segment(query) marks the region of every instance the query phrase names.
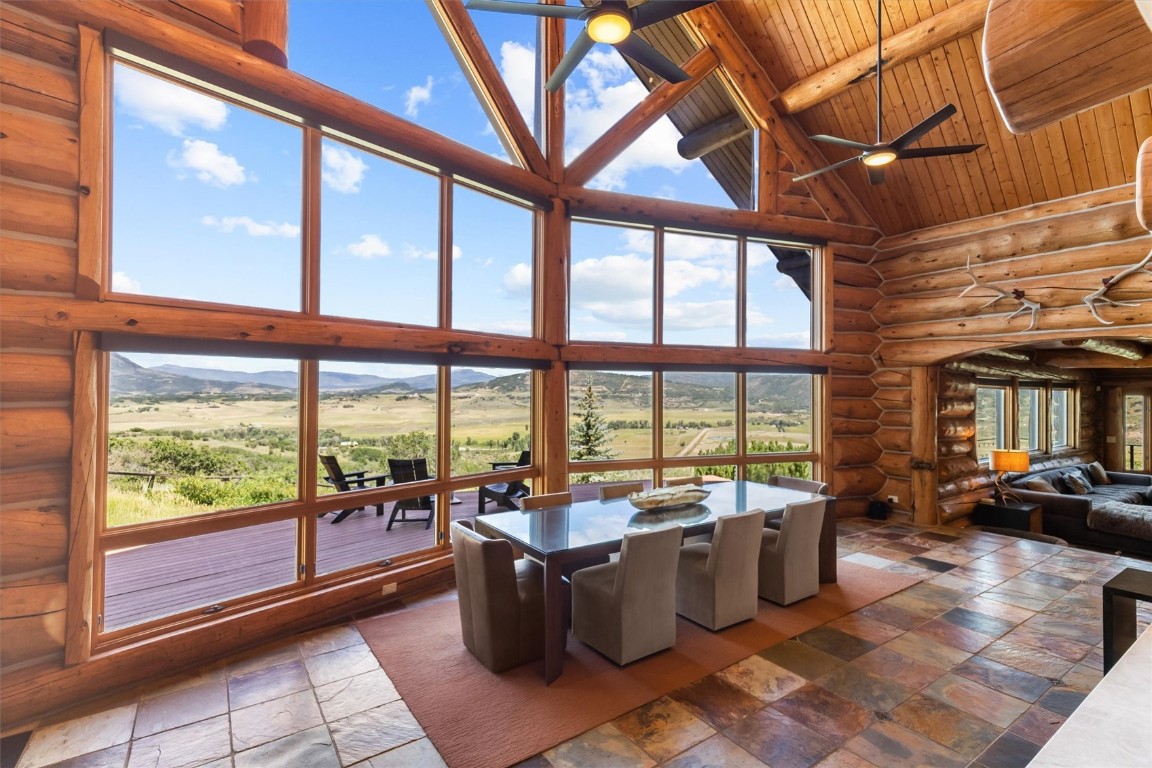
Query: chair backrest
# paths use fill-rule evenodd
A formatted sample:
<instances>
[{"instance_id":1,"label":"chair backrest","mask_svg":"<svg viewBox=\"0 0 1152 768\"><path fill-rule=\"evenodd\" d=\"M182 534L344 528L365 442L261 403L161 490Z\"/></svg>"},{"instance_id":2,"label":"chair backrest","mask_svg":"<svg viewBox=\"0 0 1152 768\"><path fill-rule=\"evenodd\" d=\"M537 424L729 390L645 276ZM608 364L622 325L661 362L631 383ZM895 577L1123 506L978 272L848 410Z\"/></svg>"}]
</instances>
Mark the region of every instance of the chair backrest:
<instances>
[{"instance_id":1,"label":"chair backrest","mask_svg":"<svg viewBox=\"0 0 1152 768\"><path fill-rule=\"evenodd\" d=\"M683 538L683 528L677 524L668 528L624 534L614 586L614 596L626 604L639 600L671 599L675 603L676 572Z\"/></svg>"},{"instance_id":2,"label":"chair backrest","mask_svg":"<svg viewBox=\"0 0 1152 768\"><path fill-rule=\"evenodd\" d=\"M756 579L765 515L764 509L756 509L744 513L720 516L717 520L710 548L706 569L717 583L730 583L743 579L753 583Z\"/></svg>"},{"instance_id":3,"label":"chair backrest","mask_svg":"<svg viewBox=\"0 0 1152 768\"><path fill-rule=\"evenodd\" d=\"M702 486L704 484L702 476L689 476L691 477L668 478L665 479L664 484L667 487L671 487L687 485Z\"/></svg>"},{"instance_id":4,"label":"chair backrest","mask_svg":"<svg viewBox=\"0 0 1152 768\"><path fill-rule=\"evenodd\" d=\"M554 506L572 505L572 496L571 492L559 492L555 493L524 497L520 500L521 510L531 510Z\"/></svg>"},{"instance_id":5,"label":"chair backrest","mask_svg":"<svg viewBox=\"0 0 1152 768\"><path fill-rule=\"evenodd\" d=\"M333 455L319 454L319 458L327 474L327 479L340 491L349 490L347 481L341 469L337 458Z\"/></svg>"},{"instance_id":6,"label":"chair backrest","mask_svg":"<svg viewBox=\"0 0 1152 768\"><path fill-rule=\"evenodd\" d=\"M818 557L818 546L824 519L824 515L827 499L817 498L809 501L787 504L781 524L780 535L776 547L778 551L782 551L787 560L798 558L811 558L814 562Z\"/></svg>"},{"instance_id":7,"label":"chair backrest","mask_svg":"<svg viewBox=\"0 0 1152 768\"><path fill-rule=\"evenodd\" d=\"M604 485L599 488L599 496L601 501L619 498L626 496L634 492L640 492L644 490L644 484L640 481L628 482L616 483Z\"/></svg>"},{"instance_id":8,"label":"chair backrest","mask_svg":"<svg viewBox=\"0 0 1152 768\"><path fill-rule=\"evenodd\" d=\"M402 459L396 459L388 458L389 473L393 483L398 484L430 479L428 471L426 458ZM427 495L404 501L410 509L412 504L419 505L415 508L430 508L433 502L433 496Z\"/></svg>"},{"instance_id":9,"label":"chair backrest","mask_svg":"<svg viewBox=\"0 0 1152 768\"><path fill-rule=\"evenodd\" d=\"M519 606L513 550L509 542L502 539L489 539L476 532L468 521L454 521L451 533L462 633L465 646L482 661L490 666L507 651L504 647L511 643L514 647L517 637L505 638L503 634L518 627Z\"/></svg>"},{"instance_id":10,"label":"chair backrest","mask_svg":"<svg viewBox=\"0 0 1152 768\"><path fill-rule=\"evenodd\" d=\"M815 494L827 494L828 488L828 484L818 481L792 477L788 476L773 476L768 478L767 484Z\"/></svg>"},{"instance_id":11,"label":"chair backrest","mask_svg":"<svg viewBox=\"0 0 1152 768\"><path fill-rule=\"evenodd\" d=\"M517 462L517 466L527 466L531 464L531 452L528 450L526 450L521 452Z\"/></svg>"}]
</instances>

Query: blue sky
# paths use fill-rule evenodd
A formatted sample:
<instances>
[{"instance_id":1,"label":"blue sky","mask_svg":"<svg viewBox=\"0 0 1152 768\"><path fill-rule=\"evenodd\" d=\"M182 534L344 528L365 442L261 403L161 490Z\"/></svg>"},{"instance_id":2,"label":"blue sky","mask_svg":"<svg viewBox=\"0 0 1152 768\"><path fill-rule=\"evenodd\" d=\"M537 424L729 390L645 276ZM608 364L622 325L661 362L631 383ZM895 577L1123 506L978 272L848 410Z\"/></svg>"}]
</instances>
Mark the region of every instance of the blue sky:
<instances>
[{"instance_id":1,"label":"blue sky","mask_svg":"<svg viewBox=\"0 0 1152 768\"><path fill-rule=\"evenodd\" d=\"M300 309L301 129L118 65L115 70L113 290L288 310ZM321 311L327 314L428 325L435 325L438 239L436 179L337 140L326 139L323 146ZM508 159L423 0L292 0L288 64L296 71L493 156ZM527 336L531 333L531 214L512 204L458 188L453 223L453 326ZM573 237L572 336L576 339L646 342L652 337L652 234L640 229L577 224ZM736 265L734 241L669 234L665 244L665 338L669 343L734 344ZM731 207L730 202L700 161L684 161L674 150L679 133L663 119L590 183L596 188ZM612 47L597 45L566 84L566 154L571 160L644 97L646 91ZM749 336L765 346L807 346L808 305L796 287L776 272L765 246L750 247ZM521 110L531 125L534 87L535 20L529 17L476 11L471 15ZM213 366L213 360L178 358L183 364ZM359 365L331 363L333 369L362 371ZM254 360L243 367L260 371L268 361ZM569 38L580 29L569 23Z\"/></svg>"}]
</instances>

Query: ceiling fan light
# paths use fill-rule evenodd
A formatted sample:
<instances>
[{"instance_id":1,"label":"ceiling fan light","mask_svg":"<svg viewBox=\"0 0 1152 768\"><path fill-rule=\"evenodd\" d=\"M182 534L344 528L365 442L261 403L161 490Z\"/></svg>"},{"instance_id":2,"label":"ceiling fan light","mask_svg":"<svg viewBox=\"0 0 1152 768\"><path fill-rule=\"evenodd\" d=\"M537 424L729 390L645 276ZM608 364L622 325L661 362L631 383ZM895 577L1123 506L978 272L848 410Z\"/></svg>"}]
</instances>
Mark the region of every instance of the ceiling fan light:
<instances>
[{"instance_id":1,"label":"ceiling fan light","mask_svg":"<svg viewBox=\"0 0 1152 768\"><path fill-rule=\"evenodd\" d=\"M630 16L624 11L614 8L603 8L593 13L586 23L586 30L588 34L597 43L615 44L621 42L632 33L632 22Z\"/></svg>"},{"instance_id":2,"label":"ceiling fan light","mask_svg":"<svg viewBox=\"0 0 1152 768\"><path fill-rule=\"evenodd\" d=\"M897 153L890 149L884 149L864 154L862 158L862 162L869 167L882 167L887 165L897 159Z\"/></svg>"}]
</instances>

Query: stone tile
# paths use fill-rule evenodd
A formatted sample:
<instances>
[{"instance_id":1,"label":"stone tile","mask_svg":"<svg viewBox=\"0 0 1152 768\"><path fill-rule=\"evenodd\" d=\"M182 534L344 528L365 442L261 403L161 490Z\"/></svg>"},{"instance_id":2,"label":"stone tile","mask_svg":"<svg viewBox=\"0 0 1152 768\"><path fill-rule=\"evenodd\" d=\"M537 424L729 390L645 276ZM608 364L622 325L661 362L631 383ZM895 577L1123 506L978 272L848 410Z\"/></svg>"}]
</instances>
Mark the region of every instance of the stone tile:
<instances>
[{"instance_id":1,"label":"stone tile","mask_svg":"<svg viewBox=\"0 0 1152 768\"><path fill-rule=\"evenodd\" d=\"M851 665L865 672L894 682L911 691L917 691L937 679L948 670L917 661L893 650L887 646L883 646L852 661Z\"/></svg>"},{"instance_id":2,"label":"stone tile","mask_svg":"<svg viewBox=\"0 0 1152 768\"><path fill-rule=\"evenodd\" d=\"M1041 611L1051 603L1051 599L1024 594L1000 587L994 587L983 593L983 597L1026 609L1035 612Z\"/></svg>"},{"instance_id":3,"label":"stone tile","mask_svg":"<svg viewBox=\"0 0 1152 768\"><path fill-rule=\"evenodd\" d=\"M1047 633L1025 625L1021 625L1005 635L1001 639L1018 644L1038 648L1052 654L1073 662L1079 662L1093 650L1093 646L1089 644Z\"/></svg>"},{"instance_id":4,"label":"stone tile","mask_svg":"<svg viewBox=\"0 0 1152 768\"><path fill-rule=\"evenodd\" d=\"M812 680L843 664L843 660L794 639L770 647L756 654L808 680Z\"/></svg>"},{"instance_id":5,"label":"stone tile","mask_svg":"<svg viewBox=\"0 0 1152 768\"><path fill-rule=\"evenodd\" d=\"M319 725L324 722L313 692L309 689L231 712L233 744L235 751L239 752Z\"/></svg>"},{"instance_id":6,"label":"stone tile","mask_svg":"<svg viewBox=\"0 0 1152 768\"><path fill-rule=\"evenodd\" d=\"M20 757L17 768L38 768L128 742L132 735L133 724L138 706L133 703L102 712L98 712L40 728L35 730Z\"/></svg>"},{"instance_id":7,"label":"stone tile","mask_svg":"<svg viewBox=\"0 0 1152 768\"><path fill-rule=\"evenodd\" d=\"M888 544L887 548L913 555L920 555L932 549L933 547L920 545L912 542L907 538L899 541L894 541Z\"/></svg>"},{"instance_id":8,"label":"stone tile","mask_svg":"<svg viewBox=\"0 0 1152 768\"><path fill-rule=\"evenodd\" d=\"M52 764L49 768L125 768L127 762L129 750L129 742L95 752L89 753Z\"/></svg>"},{"instance_id":9,"label":"stone tile","mask_svg":"<svg viewBox=\"0 0 1152 768\"><path fill-rule=\"evenodd\" d=\"M988 589L989 584L971 579L953 571L933 576L930 580L931 584L961 592L970 595L977 595Z\"/></svg>"},{"instance_id":10,"label":"stone tile","mask_svg":"<svg viewBox=\"0 0 1152 768\"><path fill-rule=\"evenodd\" d=\"M840 747L840 742L826 735L815 732L771 707L768 707L736 723L723 734L762 762L774 768L809 768Z\"/></svg>"},{"instance_id":11,"label":"stone tile","mask_svg":"<svg viewBox=\"0 0 1152 768\"><path fill-rule=\"evenodd\" d=\"M1055 687L1037 701L1039 706L1066 717L1072 714L1087 695L1083 692L1063 687Z\"/></svg>"},{"instance_id":12,"label":"stone tile","mask_svg":"<svg viewBox=\"0 0 1152 768\"><path fill-rule=\"evenodd\" d=\"M316 688L315 693L325 720L331 722L355 713L365 711L398 699L401 697L382 668L373 671L336 681Z\"/></svg>"},{"instance_id":13,"label":"stone tile","mask_svg":"<svg viewBox=\"0 0 1152 768\"><path fill-rule=\"evenodd\" d=\"M338 626L328 627L298 636L297 643L301 657L305 658L364 643L363 638L354 624L344 624Z\"/></svg>"},{"instance_id":14,"label":"stone tile","mask_svg":"<svg viewBox=\"0 0 1152 768\"><path fill-rule=\"evenodd\" d=\"M1061 686L1085 693L1090 693L1102 678L1102 671L1084 664L1080 664L1075 666L1061 677Z\"/></svg>"},{"instance_id":15,"label":"stone tile","mask_svg":"<svg viewBox=\"0 0 1152 768\"><path fill-rule=\"evenodd\" d=\"M1058 599L1066 594L1067 590L1027 580L1018 576L1002 583L1001 588L1022 594L1046 599L1050 601Z\"/></svg>"},{"instance_id":16,"label":"stone tile","mask_svg":"<svg viewBox=\"0 0 1152 768\"><path fill-rule=\"evenodd\" d=\"M1026 621L1020 626L1093 646L1102 642L1102 626L1100 622L1094 621L1090 624L1067 620L1041 613Z\"/></svg>"},{"instance_id":17,"label":"stone tile","mask_svg":"<svg viewBox=\"0 0 1152 768\"><path fill-rule=\"evenodd\" d=\"M1015 627L1016 623L963 607L957 607L946 612L941 618L963 628L994 638L1004 634Z\"/></svg>"},{"instance_id":18,"label":"stone tile","mask_svg":"<svg viewBox=\"0 0 1152 768\"><path fill-rule=\"evenodd\" d=\"M139 706L133 734L136 739L226 713L228 709L228 695L225 681L222 676L214 681L194 687L184 689L142 701Z\"/></svg>"},{"instance_id":19,"label":"stone tile","mask_svg":"<svg viewBox=\"0 0 1152 768\"><path fill-rule=\"evenodd\" d=\"M999 692L962 677L949 673L924 689L922 693L978 717L1003 729L1007 727L1028 708L1028 704L1023 701Z\"/></svg>"},{"instance_id":20,"label":"stone tile","mask_svg":"<svg viewBox=\"0 0 1152 768\"><path fill-rule=\"evenodd\" d=\"M885 644L885 648L912 658L925 664L947 670L961 663L971 656L969 652L947 645L943 645L929 637L915 632L909 632Z\"/></svg>"},{"instance_id":21,"label":"stone tile","mask_svg":"<svg viewBox=\"0 0 1152 768\"><path fill-rule=\"evenodd\" d=\"M791 692L805 685L807 681L802 677L758 655L754 655L715 674L722 679L766 703L774 701Z\"/></svg>"},{"instance_id":22,"label":"stone tile","mask_svg":"<svg viewBox=\"0 0 1152 768\"><path fill-rule=\"evenodd\" d=\"M225 660L226 666L226 671L229 676L246 674L261 669L298 660L300 656L299 650L294 640L289 638L232 656Z\"/></svg>"},{"instance_id":23,"label":"stone tile","mask_svg":"<svg viewBox=\"0 0 1152 768\"><path fill-rule=\"evenodd\" d=\"M132 741L128 768L188 768L227 758L230 763L231 746L229 735L229 719L227 715L221 715L216 717Z\"/></svg>"},{"instance_id":24,"label":"stone tile","mask_svg":"<svg viewBox=\"0 0 1152 768\"><path fill-rule=\"evenodd\" d=\"M855 658L876 648L877 644L837 629L824 625L799 635L796 639L819 650L846 661Z\"/></svg>"},{"instance_id":25,"label":"stone tile","mask_svg":"<svg viewBox=\"0 0 1152 768\"><path fill-rule=\"evenodd\" d=\"M1019 575L1020 579L1050 586L1067 592L1079 586L1081 580L1069 578L1044 571L1039 565Z\"/></svg>"},{"instance_id":26,"label":"stone tile","mask_svg":"<svg viewBox=\"0 0 1152 768\"><path fill-rule=\"evenodd\" d=\"M818 763L817 768L880 768L875 764L857 755L845 748L840 748Z\"/></svg>"},{"instance_id":27,"label":"stone tile","mask_svg":"<svg viewBox=\"0 0 1152 768\"><path fill-rule=\"evenodd\" d=\"M893 562L883 570L889 573L894 573L906 576L923 581L933 578L937 572L914 563L911 560L903 562Z\"/></svg>"},{"instance_id":28,"label":"stone tile","mask_svg":"<svg viewBox=\"0 0 1152 768\"><path fill-rule=\"evenodd\" d=\"M1005 694L1030 702L1034 702L1051 687L1052 683L1048 678L1039 676L1010 667L990 659L979 656L975 656L953 669L953 673Z\"/></svg>"},{"instance_id":29,"label":"stone tile","mask_svg":"<svg viewBox=\"0 0 1152 768\"><path fill-rule=\"evenodd\" d=\"M403 701L395 701L367 711L354 714L328 725L343 765L347 765L366 759L424 737L426 735Z\"/></svg>"},{"instance_id":30,"label":"stone tile","mask_svg":"<svg viewBox=\"0 0 1152 768\"><path fill-rule=\"evenodd\" d=\"M234 759L235 768L298 768L304 766L311 768L342 768L326 725L321 725L235 754Z\"/></svg>"},{"instance_id":31,"label":"stone tile","mask_svg":"<svg viewBox=\"0 0 1152 768\"><path fill-rule=\"evenodd\" d=\"M515 764L513 768L553 768L552 763L541 754L539 754ZM357 763L353 768L370 768L372 760ZM384 753L381 758L390 753Z\"/></svg>"},{"instance_id":32,"label":"stone tile","mask_svg":"<svg viewBox=\"0 0 1152 768\"><path fill-rule=\"evenodd\" d=\"M659 763L669 759L715 734L715 730L677 702L665 696L638 708L612 721L613 725Z\"/></svg>"},{"instance_id":33,"label":"stone tile","mask_svg":"<svg viewBox=\"0 0 1152 768\"><path fill-rule=\"evenodd\" d=\"M924 556L940 562L947 563L957 566L964 565L970 562L974 559L973 555L969 553L953 551L942 547L927 552Z\"/></svg>"},{"instance_id":34,"label":"stone tile","mask_svg":"<svg viewBox=\"0 0 1152 768\"><path fill-rule=\"evenodd\" d=\"M891 561L884 558L875 556L864 552L856 552L841 559L847 562L877 569L883 569L887 567Z\"/></svg>"},{"instance_id":35,"label":"stone tile","mask_svg":"<svg viewBox=\"0 0 1152 768\"><path fill-rule=\"evenodd\" d=\"M823 686L811 683L775 702L772 706L779 711L816 732L831 736L841 742L870 726L875 719L872 711L833 693Z\"/></svg>"},{"instance_id":36,"label":"stone tile","mask_svg":"<svg viewBox=\"0 0 1152 768\"><path fill-rule=\"evenodd\" d=\"M663 768L763 768L764 764L722 734L717 734L663 764Z\"/></svg>"},{"instance_id":37,"label":"stone tile","mask_svg":"<svg viewBox=\"0 0 1152 768\"><path fill-rule=\"evenodd\" d=\"M1035 615L1033 611L989 598L985 595L979 595L964 603L961 607L989 616L1001 619L1015 625L1022 623Z\"/></svg>"},{"instance_id":38,"label":"stone tile","mask_svg":"<svg viewBox=\"0 0 1152 768\"><path fill-rule=\"evenodd\" d=\"M888 545L875 547L866 551L867 555L880 558L894 562L900 562L908 560L914 557L914 554L904 550L895 548L890 544Z\"/></svg>"},{"instance_id":39,"label":"stone tile","mask_svg":"<svg viewBox=\"0 0 1152 768\"><path fill-rule=\"evenodd\" d=\"M998 640L981 651L981 656L1031 674L1046 678L1060 678L1074 666L1073 662L1047 653L1040 649L1003 640Z\"/></svg>"},{"instance_id":40,"label":"stone tile","mask_svg":"<svg viewBox=\"0 0 1152 768\"><path fill-rule=\"evenodd\" d=\"M760 700L730 683L726 679L714 674L672 692L669 696L687 708L687 710L716 729L721 730L740 720L765 706Z\"/></svg>"},{"instance_id":41,"label":"stone tile","mask_svg":"<svg viewBox=\"0 0 1152 768\"><path fill-rule=\"evenodd\" d=\"M913 692L898 683L872 674L852 665L845 665L818 679L816 683L822 687L871 711L887 712L911 696Z\"/></svg>"},{"instance_id":42,"label":"stone tile","mask_svg":"<svg viewBox=\"0 0 1152 768\"><path fill-rule=\"evenodd\" d=\"M167 678L141 692L140 699L142 701L210 683L216 681L222 681L226 679L226 667L224 662L217 662L211 665L206 666L192 672L175 675Z\"/></svg>"},{"instance_id":43,"label":"stone tile","mask_svg":"<svg viewBox=\"0 0 1152 768\"><path fill-rule=\"evenodd\" d=\"M876 645L880 645L904 633L904 629L856 613L852 613L828 623L824 626L847 633Z\"/></svg>"},{"instance_id":44,"label":"stone tile","mask_svg":"<svg viewBox=\"0 0 1152 768\"><path fill-rule=\"evenodd\" d=\"M302 660L298 659L290 662L255 670L247 673L230 677L227 684L228 700L231 709L236 710L275 699L310 688L309 677Z\"/></svg>"},{"instance_id":45,"label":"stone tile","mask_svg":"<svg viewBox=\"0 0 1152 768\"><path fill-rule=\"evenodd\" d=\"M373 671L380 668L379 663L369 647L365 644L358 644L305 658L305 664L313 686L322 686L341 679Z\"/></svg>"},{"instance_id":46,"label":"stone tile","mask_svg":"<svg viewBox=\"0 0 1152 768\"><path fill-rule=\"evenodd\" d=\"M654 761L609 722L542 753L554 768L584 768L588 766L601 766L605 768L647 768L655 765Z\"/></svg>"},{"instance_id":47,"label":"stone tile","mask_svg":"<svg viewBox=\"0 0 1152 768\"><path fill-rule=\"evenodd\" d=\"M916 695L892 711L893 720L904 727L969 758L973 758L979 754L1001 734L1000 729L979 718L975 717L945 703L926 696Z\"/></svg>"},{"instance_id":48,"label":"stone tile","mask_svg":"<svg viewBox=\"0 0 1152 768\"><path fill-rule=\"evenodd\" d=\"M914 630L914 634L929 638L943 644L975 654L995 639L991 636L973 631L957 625L943 618L939 617L924 624Z\"/></svg>"},{"instance_id":49,"label":"stone tile","mask_svg":"<svg viewBox=\"0 0 1152 768\"><path fill-rule=\"evenodd\" d=\"M926 621L924 617L918 614L888 603L882 600L864 607L853 614L870 618L906 630L913 629Z\"/></svg>"},{"instance_id":50,"label":"stone tile","mask_svg":"<svg viewBox=\"0 0 1152 768\"><path fill-rule=\"evenodd\" d=\"M952 570L958 566L956 564L933 559L926 556L914 556L909 562L939 573L944 573Z\"/></svg>"},{"instance_id":51,"label":"stone tile","mask_svg":"<svg viewBox=\"0 0 1152 768\"><path fill-rule=\"evenodd\" d=\"M1043 746L1067 719L1064 715L1052 712L1039 706L1033 706L1012 724L1008 730L1036 744Z\"/></svg>"},{"instance_id":52,"label":"stone tile","mask_svg":"<svg viewBox=\"0 0 1152 768\"><path fill-rule=\"evenodd\" d=\"M1010 732L1004 734L991 745L979 758L980 764L989 768L1024 768L1040 750L1040 746Z\"/></svg>"},{"instance_id":53,"label":"stone tile","mask_svg":"<svg viewBox=\"0 0 1152 768\"><path fill-rule=\"evenodd\" d=\"M851 752L883 768L923 768L928 765L934 768L965 768L969 762L967 758L895 723L879 722L849 741L846 746Z\"/></svg>"},{"instance_id":54,"label":"stone tile","mask_svg":"<svg viewBox=\"0 0 1152 768\"><path fill-rule=\"evenodd\" d=\"M369 759L366 763L358 764L369 768L448 768L431 741L427 738L423 738L395 748ZM546 768L550 764L540 755L541 762L539 768ZM524 762L519 765L527 767Z\"/></svg>"}]
</instances>

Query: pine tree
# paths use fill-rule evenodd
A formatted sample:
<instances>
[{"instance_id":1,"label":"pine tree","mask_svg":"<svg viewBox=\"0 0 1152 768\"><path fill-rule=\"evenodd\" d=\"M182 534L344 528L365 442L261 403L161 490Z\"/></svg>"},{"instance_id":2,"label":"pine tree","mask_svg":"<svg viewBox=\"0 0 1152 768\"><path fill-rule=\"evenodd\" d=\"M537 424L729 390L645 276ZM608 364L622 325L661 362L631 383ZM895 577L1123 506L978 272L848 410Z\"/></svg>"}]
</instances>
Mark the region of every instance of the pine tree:
<instances>
[{"instance_id":1,"label":"pine tree","mask_svg":"<svg viewBox=\"0 0 1152 768\"><path fill-rule=\"evenodd\" d=\"M605 419L601 413L601 406L591 384L589 384L577 408L576 415L576 423L572 426L570 434L570 459L574 461L609 459L616 454L609 448L613 434L608 430Z\"/></svg>"}]
</instances>

